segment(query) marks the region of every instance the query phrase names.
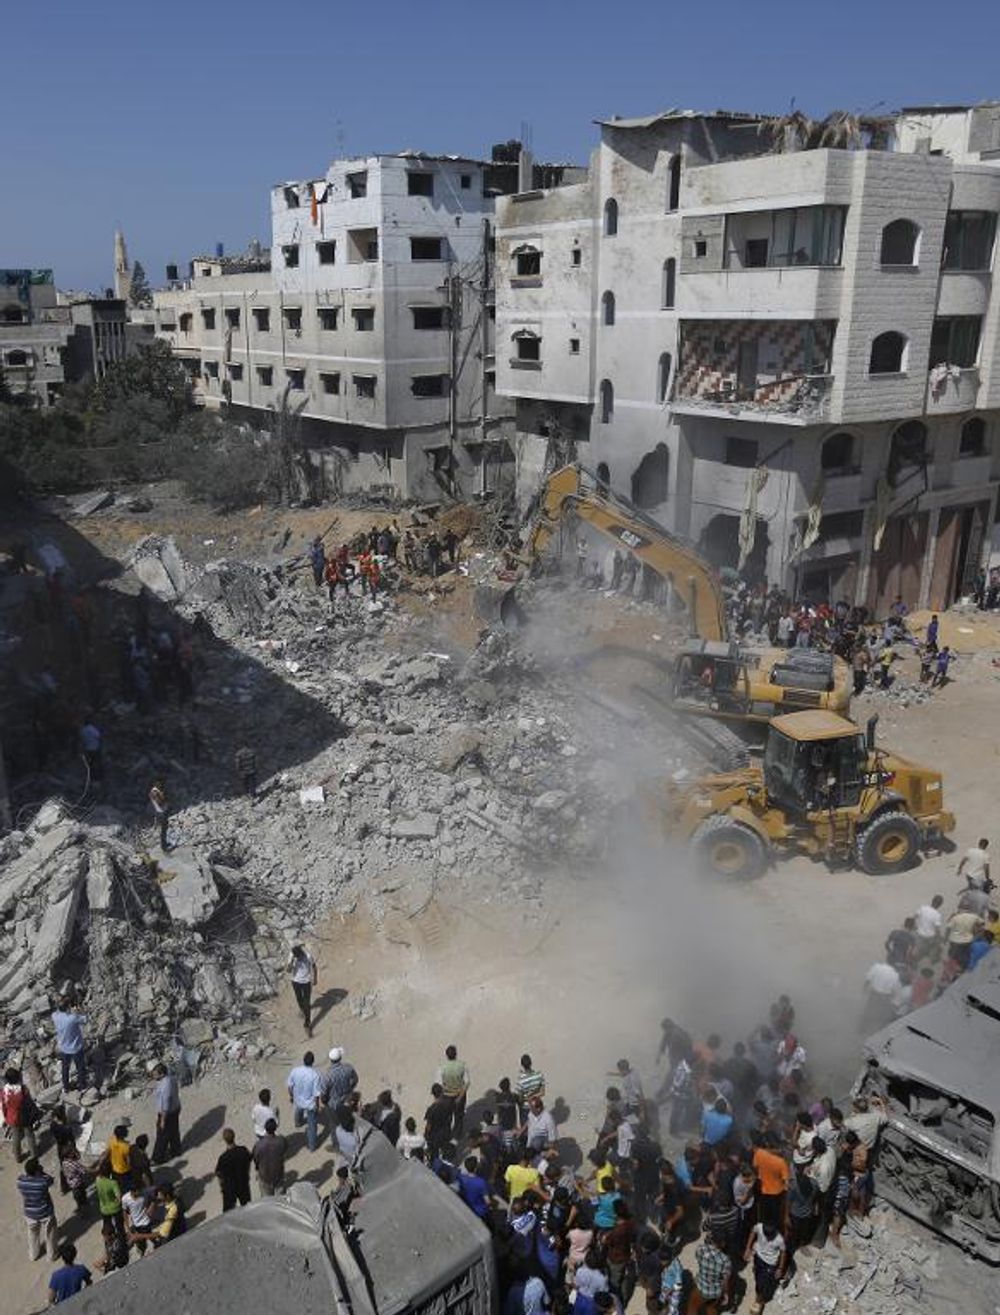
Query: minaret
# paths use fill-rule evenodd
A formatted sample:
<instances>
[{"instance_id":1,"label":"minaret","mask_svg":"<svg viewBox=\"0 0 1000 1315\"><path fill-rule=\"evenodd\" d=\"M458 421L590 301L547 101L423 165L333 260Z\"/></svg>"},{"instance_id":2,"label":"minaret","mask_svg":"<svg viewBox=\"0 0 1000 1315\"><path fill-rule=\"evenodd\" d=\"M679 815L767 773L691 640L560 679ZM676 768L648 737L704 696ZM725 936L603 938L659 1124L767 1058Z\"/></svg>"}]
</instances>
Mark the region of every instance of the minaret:
<instances>
[{"instance_id":1,"label":"minaret","mask_svg":"<svg viewBox=\"0 0 1000 1315\"><path fill-rule=\"evenodd\" d=\"M131 287L131 274L124 235L120 229L115 231L114 242L114 288L116 299L128 300Z\"/></svg>"}]
</instances>

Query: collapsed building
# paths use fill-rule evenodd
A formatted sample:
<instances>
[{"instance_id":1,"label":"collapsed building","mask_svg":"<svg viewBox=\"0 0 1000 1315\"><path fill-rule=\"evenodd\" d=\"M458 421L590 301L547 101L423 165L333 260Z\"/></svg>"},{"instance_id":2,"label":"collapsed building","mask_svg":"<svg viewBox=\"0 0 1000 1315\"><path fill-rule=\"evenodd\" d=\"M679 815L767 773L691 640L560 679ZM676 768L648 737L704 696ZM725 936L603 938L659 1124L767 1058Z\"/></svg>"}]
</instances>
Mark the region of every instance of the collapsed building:
<instances>
[{"instance_id":1,"label":"collapsed building","mask_svg":"<svg viewBox=\"0 0 1000 1315\"><path fill-rule=\"evenodd\" d=\"M712 561L812 598L844 598L884 612L899 594L909 607L943 608L970 590L980 568L1000 556L996 498L1000 467L1000 315L992 274L1000 191L1000 104L912 109L884 121L834 115L819 125L795 114L779 121L749 113L672 110L642 118L603 120L586 182L503 197L497 208L497 392L514 404L519 488L532 494L542 471L574 457L677 533L696 541Z\"/></svg>"}]
</instances>

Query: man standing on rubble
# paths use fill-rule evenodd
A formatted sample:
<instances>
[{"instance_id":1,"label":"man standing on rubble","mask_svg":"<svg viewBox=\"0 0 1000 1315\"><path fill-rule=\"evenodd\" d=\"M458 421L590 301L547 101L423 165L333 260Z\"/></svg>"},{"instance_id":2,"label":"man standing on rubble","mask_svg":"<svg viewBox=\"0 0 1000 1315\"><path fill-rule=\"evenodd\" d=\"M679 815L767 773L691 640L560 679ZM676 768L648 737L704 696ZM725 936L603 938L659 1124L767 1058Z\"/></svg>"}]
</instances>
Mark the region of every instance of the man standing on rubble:
<instances>
[{"instance_id":1,"label":"man standing on rubble","mask_svg":"<svg viewBox=\"0 0 1000 1315\"><path fill-rule=\"evenodd\" d=\"M86 1084L86 1073L83 1032L84 1016L75 1011L72 1000L63 996L51 1017L56 1036L56 1049L61 1065L61 1083L64 1091L71 1091L70 1078L71 1065L76 1067L78 1090L83 1091Z\"/></svg>"},{"instance_id":2,"label":"man standing on rubble","mask_svg":"<svg viewBox=\"0 0 1000 1315\"><path fill-rule=\"evenodd\" d=\"M315 586L319 589L323 582L326 563L326 557L321 538L317 536L312 542L309 551L309 558L313 574Z\"/></svg>"},{"instance_id":3,"label":"man standing on rubble","mask_svg":"<svg viewBox=\"0 0 1000 1315\"><path fill-rule=\"evenodd\" d=\"M168 830L169 814L167 797L164 784L162 779L157 779L150 789L148 796L155 822L159 829L160 847L165 854L169 850L168 839Z\"/></svg>"},{"instance_id":4,"label":"man standing on rubble","mask_svg":"<svg viewBox=\"0 0 1000 1315\"><path fill-rule=\"evenodd\" d=\"M322 1085L320 1076L314 1066L314 1055L310 1050L304 1054L302 1063L291 1070L287 1083L290 1102L293 1106L295 1127L300 1127L305 1123L307 1147L311 1151L315 1151L318 1144L317 1125Z\"/></svg>"},{"instance_id":5,"label":"man standing on rubble","mask_svg":"<svg viewBox=\"0 0 1000 1315\"><path fill-rule=\"evenodd\" d=\"M306 1032L310 1038L313 1034L311 1020L311 995L318 978L316 962L301 943L292 947L288 969L290 973L292 986L298 1007L302 1015Z\"/></svg>"},{"instance_id":6,"label":"man standing on rubble","mask_svg":"<svg viewBox=\"0 0 1000 1315\"><path fill-rule=\"evenodd\" d=\"M445 1097L452 1103L452 1137L457 1143L460 1139L463 1131L468 1088L470 1084L470 1075L466 1064L458 1058L457 1049L454 1045L447 1045L445 1052L445 1061L439 1070L437 1079L441 1086Z\"/></svg>"},{"instance_id":7,"label":"man standing on rubble","mask_svg":"<svg viewBox=\"0 0 1000 1315\"><path fill-rule=\"evenodd\" d=\"M152 1157L153 1164L158 1165L181 1154L181 1141L179 1129L179 1117L181 1106L177 1078L161 1062L154 1070L156 1081L154 1096L156 1116L156 1136Z\"/></svg>"}]
</instances>

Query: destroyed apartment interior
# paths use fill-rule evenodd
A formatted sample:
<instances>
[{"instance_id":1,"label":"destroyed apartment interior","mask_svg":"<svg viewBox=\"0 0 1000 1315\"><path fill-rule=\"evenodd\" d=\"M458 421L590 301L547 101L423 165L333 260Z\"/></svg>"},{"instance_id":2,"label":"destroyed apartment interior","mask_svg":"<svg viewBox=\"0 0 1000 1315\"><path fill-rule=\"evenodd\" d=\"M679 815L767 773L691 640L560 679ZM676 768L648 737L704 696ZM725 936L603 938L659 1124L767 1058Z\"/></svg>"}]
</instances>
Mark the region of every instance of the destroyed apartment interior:
<instances>
[{"instance_id":1,"label":"destroyed apartment interior","mask_svg":"<svg viewBox=\"0 0 1000 1315\"><path fill-rule=\"evenodd\" d=\"M151 13L142 114L119 97L132 36L100 15L47 42L33 12L14 17L11 39L45 57L10 76L77 106L16 144L21 203L0 202L0 1220L12 1315L59 1305L93 1315L151 1302L197 1311L378 1315L994 1315L1000 1251L1000 898L991 875L1000 666L1000 289L993 286L1000 204L1000 112L984 51L938 82L928 46L905 82L848 66L840 34L808 94L777 64L662 70L667 20L628 0L628 34L607 36L608 84L574 24L547 87L506 90L472 55L497 27L473 12L426 65L468 85L468 114L446 88L402 102L427 17L385 9L383 90L317 6L292 108L241 84L274 57L274 35L219 0L194 48L174 50L177 26ZM212 103L190 67L225 49L245 60L220 143L203 146ZM49 177L78 177L73 227L22 205ZM554 57L562 30L548 11L504 20ZM104 117L116 121L117 149L86 153ZM719 20L739 47L735 4Z\"/></svg>"}]
</instances>

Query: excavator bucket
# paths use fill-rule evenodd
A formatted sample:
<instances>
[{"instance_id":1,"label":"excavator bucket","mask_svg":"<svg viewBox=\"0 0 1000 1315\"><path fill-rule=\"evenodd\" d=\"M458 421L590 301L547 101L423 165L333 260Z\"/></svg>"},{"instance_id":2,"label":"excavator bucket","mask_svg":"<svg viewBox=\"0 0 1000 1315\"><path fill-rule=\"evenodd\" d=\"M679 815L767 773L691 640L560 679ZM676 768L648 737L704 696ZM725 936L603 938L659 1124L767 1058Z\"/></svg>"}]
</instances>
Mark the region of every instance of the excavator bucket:
<instances>
[{"instance_id":1,"label":"excavator bucket","mask_svg":"<svg viewBox=\"0 0 1000 1315\"><path fill-rule=\"evenodd\" d=\"M517 599L517 585L507 582L498 581L494 583L478 585L474 593L474 607L477 616L490 627L501 627L511 629L518 629L526 623L527 618Z\"/></svg>"}]
</instances>

